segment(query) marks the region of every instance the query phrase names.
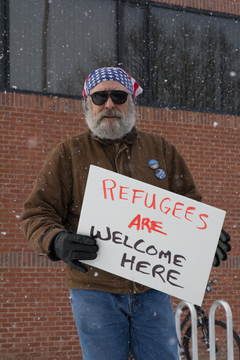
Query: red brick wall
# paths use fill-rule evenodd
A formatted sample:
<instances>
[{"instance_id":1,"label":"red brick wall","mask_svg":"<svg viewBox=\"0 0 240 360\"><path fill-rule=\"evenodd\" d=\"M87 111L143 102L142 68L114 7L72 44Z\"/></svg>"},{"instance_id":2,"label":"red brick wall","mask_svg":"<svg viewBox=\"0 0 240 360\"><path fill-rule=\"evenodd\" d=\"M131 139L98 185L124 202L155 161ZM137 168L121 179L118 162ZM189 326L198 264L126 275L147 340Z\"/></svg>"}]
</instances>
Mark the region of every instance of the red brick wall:
<instances>
[{"instance_id":1,"label":"red brick wall","mask_svg":"<svg viewBox=\"0 0 240 360\"><path fill-rule=\"evenodd\" d=\"M79 100L63 99L12 93L0 93L1 181L1 256L0 260L1 272L1 303L2 317L0 339L0 359L37 359L60 360L80 358L81 352L71 310L68 291L65 287L64 263L54 263L38 257L28 246L19 226L19 218L23 203L31 190L35 179L47 154L58 142L67 137L76 134L86 128ZM224 227L231 235L232 251L227 262L219 268L213 270L210 278L217 277L219 281L216 286L217 290L210 295L207 307L216 299L223 299L230 303L233 313L234 327L240 335L239 305L240 283L240 251L238 247L238 241L240 234L240 191L239 187L240 177L240 117L183 111L137 107L138 116L137 125L139 129L160 133L177 147L186 160L201 190L204 202L227 211ZM178 303L179 299L173 299L174 307ZM220 311L219 316L225 318Z\"/></svg>"},{"instance_id":2,"label":"red brick wall","mask_svg":"<svg viewBox=\"0 0 240 360\"><path fill-rule=\"evenodd\" d=\"M41 359L48 360L57 358L61 360L78 358L81 353L78 337L73 320L68 291L65 287L65 281L64 264L60 262L55 263L39 257L29 248L22 234L19 224L19 218L23 203L31 190L35 179L48 152L62 139L82 131L85 126L81 112L81 102L77 101L11 93L0 93L0 112L1 162L1 227L0 231L1 241L1 254L0 258L1 276L1 288L0 292L2 321L0 327L0 359Z\"/></svg>"},{"instance_id":3,"label":"red brick wall","mask_svg":"<svg viewBox=\"0 0 240 360\"><path fill-rule=\"evenodd\" d=\"M209 10L217 12L232 14L240 14L240 1L238 0L149 0L151 1L173 5L182 6L199 9L202 10Z\"/></svg>"}]
</instances>

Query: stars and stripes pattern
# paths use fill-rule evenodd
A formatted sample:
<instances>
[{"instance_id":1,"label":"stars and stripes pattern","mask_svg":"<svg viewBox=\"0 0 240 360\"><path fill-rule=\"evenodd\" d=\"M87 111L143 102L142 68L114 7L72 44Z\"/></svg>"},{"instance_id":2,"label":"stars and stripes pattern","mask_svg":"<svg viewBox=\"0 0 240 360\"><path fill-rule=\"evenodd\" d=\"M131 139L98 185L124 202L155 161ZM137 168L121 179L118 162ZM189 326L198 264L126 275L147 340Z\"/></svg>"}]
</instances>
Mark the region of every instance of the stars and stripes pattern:
<instances>
[{"instance_id":1,"label":"stars and stripes pattern","mask_svg":"<svg viewBox=\"0 0 240 360\"><path fill-rule=\"evenodd\" d=\"M143 90L135 80L126 72L123 69L114 67L106 67L104 68L100 68L96 70L93 71L86 79L84 85L83 93L83 97L86 98L89 94L92 89L97 85L102 82L110 80L116 81L124 85L133 96L134 98L140 94L141 94Z\"/></svg>"}]
</instances>

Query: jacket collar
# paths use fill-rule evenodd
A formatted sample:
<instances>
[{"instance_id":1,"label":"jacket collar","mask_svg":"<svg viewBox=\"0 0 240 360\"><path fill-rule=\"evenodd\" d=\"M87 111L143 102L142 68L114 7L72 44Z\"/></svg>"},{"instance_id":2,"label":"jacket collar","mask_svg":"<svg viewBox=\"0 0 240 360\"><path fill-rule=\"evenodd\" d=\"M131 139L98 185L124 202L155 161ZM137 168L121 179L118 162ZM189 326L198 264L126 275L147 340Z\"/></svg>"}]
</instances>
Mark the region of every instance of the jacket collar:
<instances>
[{"instance_id":1,"label":"jacket collar","mask_svg":"<svg viewBox=\"0 0 240 360\"><path fill-rule=\"evenodd\" d=\"M135 142L135 141L138 137L138 133L135 127L136 126L134 126L131 131L127 134L120 140L116 139L117 140L102 139L98 138L95 134L90 131L92 130L89 130L90 136L95 140L101 142L99 143L108 144L123 143L127 143L131 144Z\"/></svg>"}]
</instances>

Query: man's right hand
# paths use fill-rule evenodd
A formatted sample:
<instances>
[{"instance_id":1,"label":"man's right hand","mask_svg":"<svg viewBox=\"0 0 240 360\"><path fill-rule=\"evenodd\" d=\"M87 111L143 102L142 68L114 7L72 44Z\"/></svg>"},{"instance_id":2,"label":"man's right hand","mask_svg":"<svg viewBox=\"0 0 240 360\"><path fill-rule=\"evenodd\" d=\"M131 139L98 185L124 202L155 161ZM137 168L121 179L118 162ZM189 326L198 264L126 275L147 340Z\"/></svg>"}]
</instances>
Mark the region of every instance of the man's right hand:
<instances>
[{"instance_id":1,"label":"man's right hand","mask_svg":"<svg viewBox=\"0 0 240 360\"><path fill-rule=\"evenodd\" d=\"M81 272L85 273L88 271L87 267L82 264L79 260L94 260L97 256L98 246L95 239L87 236L77 234L71 232L63 231L56 234L52 240L51 249L52 253L59 259L64 261L66 263L72 268Z\"/></svg>"}]
</instances>

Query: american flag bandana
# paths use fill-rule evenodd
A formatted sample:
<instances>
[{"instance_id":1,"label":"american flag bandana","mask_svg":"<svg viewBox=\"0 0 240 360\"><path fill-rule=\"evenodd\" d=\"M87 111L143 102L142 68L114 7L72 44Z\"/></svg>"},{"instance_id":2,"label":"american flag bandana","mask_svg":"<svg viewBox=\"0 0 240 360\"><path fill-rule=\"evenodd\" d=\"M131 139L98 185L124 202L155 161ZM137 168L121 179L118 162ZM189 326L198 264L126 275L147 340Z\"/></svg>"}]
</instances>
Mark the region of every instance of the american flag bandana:
<instances>
[{"instance_id":1,"label":"american flag bandana","mask_svg":"<svg viewBox=\"0 0 240 360\"><path fill-rule=\"evenodd\" d=\"M96 70L93 71L86 79L84 85L83 93L83 97L86 98L89 94L90 92L95 86L104 81L111 80L116 81L120 83L126 87L132 95L133 95L134 99L140 94L141 94L143 90L135 80L126 72L120 68L112 67L106 67L104 68L100 68Z\"/></svg>"}]
</instances>

